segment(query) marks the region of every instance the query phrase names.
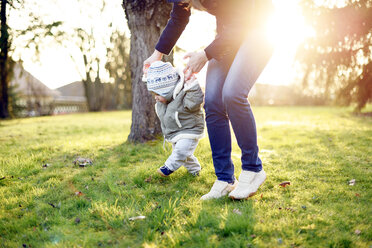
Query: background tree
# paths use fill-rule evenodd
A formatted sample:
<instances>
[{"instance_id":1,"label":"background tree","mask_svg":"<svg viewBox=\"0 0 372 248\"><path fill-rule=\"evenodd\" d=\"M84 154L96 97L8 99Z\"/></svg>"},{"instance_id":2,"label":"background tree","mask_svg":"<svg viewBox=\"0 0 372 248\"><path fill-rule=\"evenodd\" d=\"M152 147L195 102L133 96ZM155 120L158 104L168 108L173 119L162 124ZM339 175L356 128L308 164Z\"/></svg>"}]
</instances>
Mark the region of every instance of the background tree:
<instances>
[{"instance_id":1,"label":"background tree","mask_svg":"<svg viewBox=\"0 0 372 248\"><path fill-rule=\"evenodd\" d=\"M130 42L125 33L117 30L113 32L110 39L111 43L111 47L107 47L107 61L105 67L108 71L113 84L109 84L108 90L105 91L105 95L109 95L109 100L111 100L106 103L112 107L105 107L108 108L114 108L127 109L131 108L132 104L131 85L130 73L129 56L129 50Z\"/></svg>"},{"instance_id":2,"label":"background tree","mask_svg":"<svg viewBox=\"0 0 372 248\"><path fill-rule=\"evenodd\" d=\"M9 117L9 112L8 107L9 109L8 88L8 74L7 65L8 57L9 41L9 37L7 21L7 11L8 3L11 3L11 1L5 0L1 0L0 16L1 24L0 50L0 118L5 118Z\"/></svg>"},{"instance_id":3,"label":"background tree","mask_svg":"<svg viewBox=\"0 0 372 248\"><path fill-rule=\"evenodd\" d=\"M115 58L111 57L125 55L125 51L121 54L111 52L112 49L116 50L114 42L118 42L112 39L114 33L118 33L122 32L119 27L113 25L113 20L110 15L110 7L115 3L105 0L98 0L93 2L88 0L78 0L77 5L80 10L81 16L85 17L86 21L83 26L79 26L69 31L70 37L66 40L64 44L76 66L76 68L79 73L84 86L85 94L89 111L95 111L117 109L119 102L116 100L122 89L121 81L113 77L126 75L115 75L109 68L115 66L112 64L122 59L124 64L125 58ZM122 46L129 46L129 43L124 40ZM119 73L125 72L125 68L121 68ZM97 18L103 20L97 24ZM88 7L90 11L86 11Z\"/></svg>"},{"instance_id":4,"label":"background tree","mask_svg":"<svg viewBox=\"0 0 372 248\"><path fill-rule=\"evenodd\" d=\"M9 110L12 110L16 100L11 98L16 96L15 92L10 92L9 83L12 77L12 71L15 64L12 58L12 55L16 49L20 50L22 49L31 48L35 55L35 61L38 57L40 47L43 46L43 42L46 38L50 38L57 42L61 42L63 38L64 34L59 28L63 22L54 22L46 23L40 18L36 16L32 13L28 13L29 23L24 29L20 30L14 29L8 26L8 16L14 14L7 12L23 9L24 1L20 0L1 0L1 7L0 12L1 26L0 49L0 118L6 118L10 116ZM24 40L20 43L17 42L17 46L11 46L19 40Z\"/></svg>"},{"instance_id":5,"label":"background tree","mask_svg":"<svg viewBox=\"0 0 372 248\"><path fill-rule=\"evenodd\" d=\"M160 123L154 110L154 101L151 95L147 90L145 83L141 82L143 61L150 56L159 37L168 20L171 9L171 4L167 4L164 0L145 0L141 1L135 0L123 0L123 6L130 31L131 31L131 42L130 59L132 86L132 120L131 131L127 140L134 142L144 142L152 139L161 133ZM172 60L172 56L167 59Z\"/></svg>"},{"instance_id":6,"label":"background tree","mask_svg":"<svg viewBox=\"0 0 372 248\"><path fill-rule=\"evenodd\" d=\"M74 43L80 51L80 60L73 57L77 55L75 52L73 56L71 53L71 58L75 61L78 71L80 72L79 67L80 69L79 62L82 61L84 70L83 74L81 76L87 101L88 109L90 111L98 111L102 110L103 105L104 93L104 88L102 80L100 76L100 62L101 60L98 53L96 53L96 39L92 29L89 33L81 28L77 28L75 31L76 36L75 43Z\"/></svg>"},{"instance_id":7,"label":"background tree","mask_svg":"<svg viewBox=\"0 0 372 248\"><path fill-rule=\"evenodd\" d=\"M353 103L357 103L356 110L360 111L372 98L372 2L369 0L337 1L336 3L343 6L335 6L329 5L329 1L324 1L322 5L316 5L315 1L311 0L303 0L302 3L305 16L315 31L316 35L312 38L307 40L298 51L297 55L297 59L302 62L304 71L303 84L308 93L317 95L328 101L334 99L339 103L346 105Z\"/></svg>"}]
</instances>

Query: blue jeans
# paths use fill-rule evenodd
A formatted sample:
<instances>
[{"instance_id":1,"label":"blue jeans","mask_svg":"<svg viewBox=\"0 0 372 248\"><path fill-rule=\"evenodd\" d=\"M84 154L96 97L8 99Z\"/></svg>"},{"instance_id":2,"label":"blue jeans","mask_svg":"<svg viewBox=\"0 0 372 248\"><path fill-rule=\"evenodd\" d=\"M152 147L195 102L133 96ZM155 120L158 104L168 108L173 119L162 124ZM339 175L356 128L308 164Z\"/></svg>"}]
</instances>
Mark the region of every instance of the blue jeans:
<instances>
[{"instance_id":1,"label":"blue jeans","mask_svg":"<svg viewBox=\"0 0 372 248\"><path fill-rule=\"evenodd\" d=\"M235 181L234 172L234 166L231 157L231 137L229 121L230 121L239 146L242 152L241 159L243 170L258 172L262 170L262 163L258 155L257 136L255 120L248 99L249 92L270 58L272 53L272 49L269 45L265 43L265 37L259 33L252 31L248 35L240 47L234 58L230 59L227 57L218 61L214 59L210 60L208 65L205 95L205 103L206 121L215 172L218 180L225 181L231 183Z\"/></svg>"}]
</instances>

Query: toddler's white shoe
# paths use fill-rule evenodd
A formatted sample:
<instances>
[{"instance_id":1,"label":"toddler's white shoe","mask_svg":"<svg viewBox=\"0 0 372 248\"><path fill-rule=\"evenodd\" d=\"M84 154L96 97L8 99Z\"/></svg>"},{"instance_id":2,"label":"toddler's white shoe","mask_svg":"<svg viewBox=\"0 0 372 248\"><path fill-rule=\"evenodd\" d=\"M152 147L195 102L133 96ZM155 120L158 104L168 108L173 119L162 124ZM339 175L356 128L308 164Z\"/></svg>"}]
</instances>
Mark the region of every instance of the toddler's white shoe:
<instances>
[{"instance_id":1,"label":"toddler's white shoe","mask_svg":"<svg viewBox=\"0 0 372 248\"><path fill-rule=\"evenodd\" d=\"M266 178L266 174L264 170L263 169L259 172L246 171L244 170L242 171L240 176L239 177L239 182L237 186L234 190L230 192L229 197L237 200L246 199L252 196L256 193L258 189L264 182Z\"/></svg>"},{"instance_id":2,"label":"toddler's white shoe","mask_svg":"<svg viewBox=\"0 0 372 248\"><path fill-rule=\"evenodd\" d=\"M201 197L201 200L207 200L220 198L227 195L230 192L235 188L238 182L235 180L234 184L230 184L227 182L216 180L213 185L209 193L206 194Z\"/></svg>"}]
</instances>

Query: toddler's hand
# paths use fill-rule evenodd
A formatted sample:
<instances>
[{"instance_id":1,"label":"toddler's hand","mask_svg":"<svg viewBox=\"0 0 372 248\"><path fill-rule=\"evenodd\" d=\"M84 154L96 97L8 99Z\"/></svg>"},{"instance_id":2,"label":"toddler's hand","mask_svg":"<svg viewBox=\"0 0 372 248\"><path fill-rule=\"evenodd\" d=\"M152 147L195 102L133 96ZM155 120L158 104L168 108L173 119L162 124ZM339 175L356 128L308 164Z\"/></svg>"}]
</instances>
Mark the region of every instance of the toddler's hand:
<instances>
[{"instance_id":1,"label":"toddler's hand","mask_svg":"<svg viewBox=\"0 0 372 248\"><path fill-rule=\"evenodd\" d=\"M187 85L192 83L193 82L197 79L195 75L193 74L190 79L186 80L185 81L186 86Z\"/></svg>"}]
</instances>

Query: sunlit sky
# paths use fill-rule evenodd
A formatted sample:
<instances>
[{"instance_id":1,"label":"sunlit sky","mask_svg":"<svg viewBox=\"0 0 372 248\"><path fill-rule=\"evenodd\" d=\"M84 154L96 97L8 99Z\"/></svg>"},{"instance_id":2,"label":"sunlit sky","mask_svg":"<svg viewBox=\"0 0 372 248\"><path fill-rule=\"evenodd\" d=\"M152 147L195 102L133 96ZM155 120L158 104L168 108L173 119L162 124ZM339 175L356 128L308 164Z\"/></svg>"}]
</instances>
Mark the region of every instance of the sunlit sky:
<instances>
[{"instance_id":1,"label":"sunlit sky","mask_svg":"<svg viewBox=\"0 0 372 248\"><path fill-rule=\"evenodd\" d=\"M258 83L274 84L281 85L290 83L295 75L292 66L294 57L297 47L305 37L313 35L312 30L305 25L300 9L297 5L297 0L272 0L276 8L275 14L271 18L267 28L267 38L275 47L274 55L258 80ZM44 17L46 21L63 21L66 28L81 27L89 29L93 27L97 36L104 40L108 32L106 25L111 21L115 27L129 32L126 26L124 13L121 7L121 0L113 0L107 1L106 11L101 15L98 10L100 5L90 0L81 1L67 0L62 1L52 0L47 2L40 1L38 6L33 7ZM31 73L49 87L53 89L75 81L82 80L78 70L82 71L81 64L77 66L71 59L70 54L77 57L80 55L72 49L67 49L50 41L41 51L40 62L35 62L31 51L18 50L14 57L21 57L24 62L24 68ZM203 49L213 40L215 33L215 17L203 12L194 11L191 17L190 22L176 45L187 51L193 51ZM21 11L10 17L10 23L12 27L22 28L28 20L18 17L23 15ZM182 61L183 54L178 54L175 59L175 66L182 67L186 61ZM205 72L205 67L199 77L203 80ZM105 49L98 47L96 48L104 53Z\"/></svg>"}]
</instances>

